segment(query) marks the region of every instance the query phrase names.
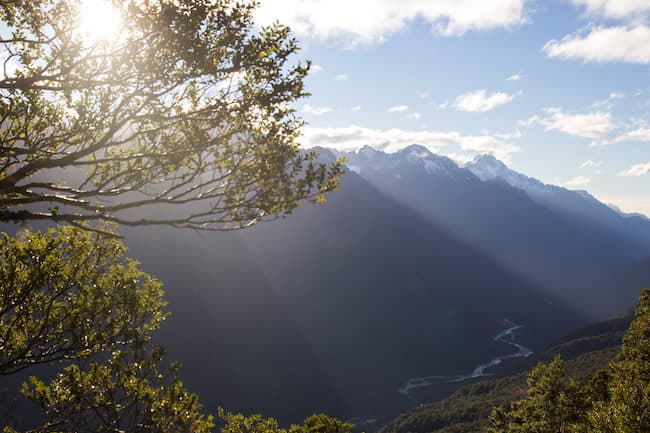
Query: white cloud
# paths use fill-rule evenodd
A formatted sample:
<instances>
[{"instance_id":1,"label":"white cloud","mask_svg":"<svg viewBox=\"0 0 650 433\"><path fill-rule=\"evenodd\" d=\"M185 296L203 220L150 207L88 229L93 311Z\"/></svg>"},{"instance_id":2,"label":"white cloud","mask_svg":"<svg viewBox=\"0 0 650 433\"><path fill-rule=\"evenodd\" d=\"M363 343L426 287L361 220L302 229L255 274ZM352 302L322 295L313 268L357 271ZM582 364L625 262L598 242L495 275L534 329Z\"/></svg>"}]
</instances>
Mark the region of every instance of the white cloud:
<instances>
[{"instance_id":1,"label":"white cloud","mask_svg":"<svg viewBox=\"0 0 650 433\"><path fill-rule=\"evenodd\" d=\"M530 126L536 124L542 125L547 130L556 130L570 135L594 139L605 139L614 128L610 112L606 112L598 111L590 113L582 113L574 114L564 113L560 108L546 108L544 118L534 114L531 118L518 122L524 126Z\"/></svg>"},{"instance_id":2,"label":"white cloud","mask_svg":"<svg viewBox=\"0 0 650 433\"><path fill-rule=\"evenodd\" d=\"M458 111L477 112L486 112L492 110L498 106L506 104L512 101L517 95L498 92L488 95L485 89L474 91L460 95L456 98L454 106Z\"/></svg>"},{"instance_id":3,"label":"white cloud","mask_svg":"<svg viewBox=\"0 0 650 433\"><path fill-rule=\"evenodd\" d=\"M650 173L650 162L646 163L636 164L627 169L620 172L618 176L633 177L642 176Z\"/></svg>"},{"instance_id":4,"label":"white cloud","mask_svg":"<svg viewBox=\"0 0 650 433\"><path fill-rule=\"evenodd\" d=\"M565 186L570 187L578 187L586 185L590 183L590 178L583 176L577 176L565 182Z\"/></svg>"},{"instance_id":5,"label":"white cloud","mask_svg":"<svg viewBox=\"0 0 650 433\"><path fill-rule=\"evenodd\" d=\"M428 23L436 34L447 36L461 35L468 31L482 31L503 28L510 28L527 22L527 4L529 0L355 0L263 0L255 13L255 18L258 23L263 25L272 23L275 19L287 24L300 36L321 39L344 38L354 44L380 42L388 36L401 30L414 20L420 19Z\"/></svg>"},{"instance_id":6,"label":"white cloud","mask_svg":"<svg viewBox=\"0 0 650 433\"><path fill-rule=\"evenodd\" d=\"M588 15L605 18L622 19L636 19L646 13L650 12L650 3L646 0L572 0L574 4L585 8Z\"/></svg>"},{"instance_id":7,"label":"white cloud","mask_svg":"<svg viewBox=\"0 0 650 433\"><path fill-rule=\"evenodd\" d=\"M617 142L631 141L650 142L650 128L646 127L642 127L635 130L625 132L617 136L614 141Z\"/></svg>"},{"instance_id":8,"label":"white cloud","mask_svg":"<svg viewBox=\"0 0 650 433\"><path fill-rule=\"evenodd\" d=\"M493 135L496 137L502 139L517 139L522 137L523 135L519 129L515 129L515 130L511 132L501 133L497 133Z\"/></svg>"},{"instance_id":9,"label":"white cloud","mask_svg":"<svg viewBox=\"0 0 650 433\"><path fill-rule=\"evenodd\" d=\"M625 94L620 92L611 92L609 96L609 99L621 99L625 98Z\"/></svg>"},{"instance_id":10,"label":"white cloud","mask_svg":"<svg viewBox=\"0 0 650 433\"><path fill-rule=\"evenodd\" d=\"M313 106L309 104L305 104L303 108L303 112L309 114L315 115L316 116L320 116L329 112L333 111L331 107L324 106L322 107L317 106Z\"/></svg>"},{"instance_id":11,"label":"white cloud","mask_svg":"<svg viewBox=\"0 0 650 433\"><path fill-rule=\"evenodd\" d=\"M389 107L387 111L392 113L395 112L404 112L408 110L408 105L399 105L395 106Z\"/></svg>"},{"instance_id":12,"label":"white cloud","mask_svg":"<svg viewBox=\"0 0 650 433\"><path fill-rule=\"evenodd\" d=\"M442 155L447 157L451 159L457 163L457 164L462 166L467 164L471 162L475 159L476 154L467 154L455 152L444 152L446 153L441 153Z\"/></svg>"},{"instance_id":13,"label":"white cloud","mask_svg":"<svg viewBox=\"0 0 650 433\"><path fill-rule=\"evenodd\" d=\"M419 120L421 118L421 114L419 112L410 113L408 117L415 120Z\"/></svg>"},{"instance_id":14,"label":"white cloud","mask_svg":"<svg viewBox=\"0 0 650 433\"><path fill-rule=\"evenodd\" d=\"M551 40L545 44L542 50L548 57L556 57L566 59L579 59L589 62L620 62L644 64L650 64L650 27L642 24L631 27L625 26L603 27L590 28L587 32L579 32L568 35L560 40Z\"/></svg>"},{"instance_id":15,"label":"white cloud","mask_svg":"<svg viewBox=\"0 0 650 433\"><path fill-rule=\"evenodd\" d=\"M429 148L432 152L439 153L444 150L445 154L456 154L460 151L465 155L463 159L486 153L491 154L505 162L509 162L511 154L520 150L519 147L490 135L464 135L454 131L411 131L399 129L374 129L357 126L352 126L341 128L315 128L307 127L303 129L303 146L308 147L321 146L346 151L358 150L365 145L369 145L379 150L394 152L409 145L416 143Z\"/></svg>"},{"instance_id":16,"label":"white cloud","mask_svg":"<svg viewBox=\"0 0 650 433\"><path fill-rule=\"evenodd\" d=\"M351 107L351 111L356 112L357 112L361 111L362 107L360 105L356 105Z\"/></svg>"},{"instance_id":17,"label":"white cloud","mask_svg":"<svg viewBox=\"0 0 650 433\"><path fill-rule=\"evenodd\" d=\"M580 165L580 168L585 169L598 168L602 166L602 161L587 160Z\"/></svg>"},{"instance_id":18,"label":"white cloud","mask_svg":"<svg viewBox=\"0 0 650 433\"><path fill-rule=\"evenodd\" d=\"M310 68L310 72L315 73L317 73L323 70L323 67L317 64L312 64Z\"/></svg>"},{"instance_id":19,"label":"white cloud","mask_svg":"<svg viewBox=\"0 0 650 433\"><path fill-rule=\"evenodd\" d=\"M344 81L349 79L347 78L349 78L347 74L341 73L342 74L337 74L335 77L335 79L339 81Z\"/></svg>"},{"instance_id":20,"label":"white cloud","mask_svg":"<svg viewBox=\"0 0 650 433\"><path fill-rule=\"evenodd\" d=\"M518 81L522 79L523 77L521 74L517 73L512 75L505 79L508 81Z\"/></svg>"},{"instance_id":21,"label":"white cloud","mask_svg":"<svg viewBox=\"0 0 650 433\"><path fill-rule=\"evenodd\" d=\"M423 99L430 99L430 95L429 92L425 91L418 94L418 98Z\"/></svg>"}]
</instances>

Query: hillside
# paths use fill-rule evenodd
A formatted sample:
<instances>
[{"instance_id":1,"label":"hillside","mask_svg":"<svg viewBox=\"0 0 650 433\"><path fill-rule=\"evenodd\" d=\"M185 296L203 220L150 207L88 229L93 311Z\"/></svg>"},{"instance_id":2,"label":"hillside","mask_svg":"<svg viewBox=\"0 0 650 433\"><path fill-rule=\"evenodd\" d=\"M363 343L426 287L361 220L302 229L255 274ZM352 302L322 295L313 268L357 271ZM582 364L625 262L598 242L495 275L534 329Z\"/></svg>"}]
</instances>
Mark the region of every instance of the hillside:
<instances>
[{"instance_id":1,"label":"hillside","mask_svg":"<svg viewBox=\"0 0 650 433\"><path fill-rule=\"evenodd\" d=\"M507 352L510 348L493 340L505 317L525 326L526 345L536 350L586 320L547 291L503 269L498 263L384 194L352 172L324 207L304 206L287 221L275 221L244 232L197 236L192 233L151 229L128 231L132 254L141 259L144 267L164 280L172 314L159 334L159 340L168 347L172 356L184 364L184 383L201 395L206 407L221 404L234 410L268 413L291 422L318 411L346 418L384 413L397 414L414 404L397 391L408 378L431 374L452 375L468 372L485 360Z\"/></svg>"},{"instance_id":2,"label":"hillside","mask_svg":"<svg viewBox=\"0 0 650 433\"><path fill-rule=\"evenodd\" d=\"M483 380L463 387L447 398L431 404L421 406L398 417L378 430L381 433L466 433L483 432L487 426L487 419L493 407L506 405L526 395L526 379L528 370L510 375ZM565 368L568 377L584 380L604 367L615 358L620 349L621 338L631 321L631 315L598 323L580 329L566 336L528 361L528 368L538 362L549 362L556 354L560 354L566 361Z\"/></svg>"}]
</instances>

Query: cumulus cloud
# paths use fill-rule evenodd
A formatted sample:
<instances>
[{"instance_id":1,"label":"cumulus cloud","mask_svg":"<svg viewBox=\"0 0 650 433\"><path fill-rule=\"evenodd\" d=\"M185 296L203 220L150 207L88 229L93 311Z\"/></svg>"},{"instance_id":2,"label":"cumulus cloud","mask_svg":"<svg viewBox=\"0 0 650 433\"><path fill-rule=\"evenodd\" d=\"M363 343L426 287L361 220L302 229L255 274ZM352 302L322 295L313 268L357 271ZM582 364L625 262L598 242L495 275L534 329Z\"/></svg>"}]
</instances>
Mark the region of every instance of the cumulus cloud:
<instances>
[{"instance_id":1,"label":"cumulus cloud","mask_svg":"<svg viewBox=\"0 0 650 433\"><path fill-rule=\"evenodd\" d=\"M428 23L436 34L447 36L461 35L468 31L480 31L504 28L510 28L527 22L527 4L531 0L407 0L317 0L263 0L255 15L256 22L263 25L272 23L275 19L287 24L300 36L321 39L345 38L353 43L370 43L383 41L388 35L398 32L416 19L420 19Z\"/></svg>"},{"instance_id":2,"label":"cumulus cloud","mask_svg":"<svg viewBox=\"0 0 650 433\"><path fill-rule=\"evenodd\" d=\"M507 104L513 100L517 95L498 92L488 95L486 90L482 89L473 92L469 92L458 96L455 101L454 106L458 111L475 112L486 112L492 110L501 105Z\"/></svg>"},{"instance_id":3,"label":"cumulus cloud","mask_svg":"<svg viewBox=\"0 0 650 433\"><path fill-rule=\"evenodd\" d=\"M646 163L636 164L627 169L620 172L618 176L632 177L636 177L645 175L650 173L650 162Z\"/></svg>"},{"instance_id":4,"label":"cumulus cloud","mask_svg":"<svg viewBox=\"0 0 650 433\"><path fill-rule=\"evenodd\" d=\"M346 151L358 150L365 145L369 145L378 150L389 152L394 152L415 143L422 145L436 153L459 155L461 151L465 159L480 154L490 153L502 161L509 162L511 154L520 150L518 146L489 135L464 135L454 131L411 131L399 129L374 129L357 126L351 126L342 128L317 128L307 127L303 129L302 143L304 147L321 146Z\"/></svg>"},{"instance_id":5,"label":"cumulus cloud","mask_svg":"<svg viewBox=\"0 0 650 433\"><path fill-rule=\"evenodd\" d=\"M635 130L625 132L617 136L614 141L616 142L635 141L646 142L650 142L650 128L646 127L642 127Z\"/></svg>"},{"instance_id":6,"label":"cumulus cloud","mask_svg":"<svg viewBox=\"0 0 650 433\"><path fill-rule=\"evenodd\" d=\"M650 64L650 27L644 24L639 24L635 26L594 27L587 30L568 35L560 40L551 40L545 44L542 50L548 57L567 59L577 59L589 62L621 62L643 64Z\"/></svg>"},{"instance_id":7,"label":"cumulus cloud","mask_svg":"<svg viewBox=\"0 0 650 433\"><path fill-rule=\"evenodd\" d=\"M522 79L523 77L522 75L517 73L518 74L514 74L506 78L507 81L518 81Z\"/></svg>"},{"instance_id":8,"label":"cumulus cloud","mask_svg":"<svg viewBox=\"0 0 650 433\"><path fill-rule=\"evenodd\" d=\"M565 182L565 186L573 188L583 186L589 184L591 180L587 177L583 176L577 176Z\"/></svg>"},{"instance_id":9,"label":"cumulus cloud","mask_svg":"<svg viewBox=\"0 0 650 433\"><path fill-rule=\"evenodd\" d=\"M387 111L392 113L395 112L404 112L408 110L408 105L399 105L395 106L389 107Z\"/></svg>"},{"instance_id":10,"label":"cumulus cloud","mask_svg":"<svg viewBox=\"0 0 650 433\"><path fill-rule=\"evenodd\" d=\"M601 161L587 160L580 165L580 168L584 169L597 168L601 167L603 163Z\"/></svg>"},{"instance_id":11,"label":"cumulus cloud","mask_svg":"<svg viewBox=\"0 0 650 433\"><path fill-rule=\"evenodd\" d=\"M313 106L309 104L306 104L303 108L303 112L309 114L315 115L316 116L320 116L329 112L333 111L331 107L323 106L321 107L317 106Z\"/></svg>"},{"instance_id":12,"label":"cumulus cloud","mask_svg":"<svg viewBox=\"0 0 650 433\"><path fill-rule=\"evenodd\" d=\"M530 119L518 122L524 126L529 126L537 124L542 125L547 131L552 130L556 130L570 135L600 140L605 139L614 128L610 112L599 111L588 113L566 113L558 108L546 108L544 116L533 115Z\"/></svg>"},{"instance_id":13,"label":"cumulus cloud","mask_svg":"<svg viewBox=\"0 0 650 433\"><path fill-rule=\"evenodd\" d=\"M641 16L650 12L650 3L646 0L572 0L575 5L580 7L584 7L587 14L591 16L616 19L636 19Z\"/></svg>"}]
</instances>

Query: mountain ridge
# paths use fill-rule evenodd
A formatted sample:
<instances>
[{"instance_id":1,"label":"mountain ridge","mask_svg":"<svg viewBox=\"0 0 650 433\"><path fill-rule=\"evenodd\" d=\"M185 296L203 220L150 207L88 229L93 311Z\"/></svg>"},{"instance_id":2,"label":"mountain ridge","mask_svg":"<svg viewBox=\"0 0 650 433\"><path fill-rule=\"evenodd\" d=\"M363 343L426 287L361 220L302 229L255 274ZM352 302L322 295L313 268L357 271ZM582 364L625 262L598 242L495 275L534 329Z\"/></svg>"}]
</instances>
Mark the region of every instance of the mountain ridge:
<instances>
[{"instance_id":1,"label":"mountain ridge","mask_svg":"<svg viewBox=\"0 0 650 433\"><path fill-rule=\"evenodd\" d=\"M624 217L586 192L569 190L560 186L548 185L510 169L492 156L480 156L465 166L460 166L449 158L432 153L422 145L410 145L394 153L386 153L366 146L356 152L339 152L335 150L319 148L326 159L344 157L349 169L394 200L444 228L458 238L497 260L500 265L539 285L552 288L570 303L584 302L588 285L627 265L650 255L650 221L635 217ZM594 318L615 312L607 305L584 305L585 311L592 309ZM622 302L633 303L637 294L625 294Z\"/></svg>"}]
</instances>

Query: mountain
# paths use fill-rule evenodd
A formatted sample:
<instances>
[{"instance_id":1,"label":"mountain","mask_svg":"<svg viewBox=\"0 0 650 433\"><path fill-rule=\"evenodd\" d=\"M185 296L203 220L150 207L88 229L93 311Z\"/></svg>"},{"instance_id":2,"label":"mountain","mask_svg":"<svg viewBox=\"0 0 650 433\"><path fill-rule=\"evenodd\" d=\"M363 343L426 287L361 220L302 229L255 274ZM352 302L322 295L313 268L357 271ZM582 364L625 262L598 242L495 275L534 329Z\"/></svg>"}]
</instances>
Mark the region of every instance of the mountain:
<instances>
[{"instance_id":1,"label":"mountain","mask_svg":"<svg viewBox=\"0 0 650 433\"><path fill-rule=\"evenodd\" d=\"M615 308L621 310L630 308L633 304L630 299L638 296L642 289L646 288L650 288L650 256L643 259L629 264L602 278L596 281L590 285L593 291L594 296L601 296L601 302L608 302Z\"/></svg>"},{"instance_id":2,"label":"mountain","mask_svg":"<svg viewBox=\"0 0 650 433\"><path fill-rule=\"evenodd\" d=\"M480 155L464 167L469 170L483 181L502 181L517 189L524 191L530 198L556 212L567 216L581 219L584 223L596 226L601 226L617 233L628 241L642 247L650 244L650 222L647 217L639 214L626 214L608 204L600 202L587 192L580 190L576 191L553 185L548 185L510 169L491 155Z\"/></svg>"},{"instance_id":3,"label":"mountain","mask_svg":"<svg viewBox=\"0 0 650 433\"><path fill-rule=\"evenodd\" d=\"M346 157L349 168L385 194L429 221L442 227L456 237L492 258L503 267L534 284L549 288L555 295L594 318L613 314L617 311L598 297L590 297L590 283L650 254L650 222L639 217L625 218L586 193L548 185L511 170L491 156L481 156L465 167L460 167L448 158L433 154L422 146L413 145L390 155L367 147L355 152L336 154Z\"/></svg>"},{"instance_id":4,"label":"mountain","mask_svg":"<svg viewBox=\"0 0 650 433\"><path fill-rule=\"evenodd\" d=\"M409 378L432 375L465 375L480 364L510 350L494 338L507 319L524 326L520 338L534 351L586 319L547 290L505 269L494 260L444 229L383 193L353 171L343 178L340 191L329 196L326 206L305 205L287 219L264 224L242 232L197 234L156 228L124 230L131 254L140 259L145 269L163 280L172 314L157 337L184 366L182 373L186 386L199 393L208 409L220 404L232 410L270 414L293 423L316 411L345 418L397 413L412 406L414 402L398 390ZM448 393L463 383L448 383Z\"/></svg>"}]
</instances>

